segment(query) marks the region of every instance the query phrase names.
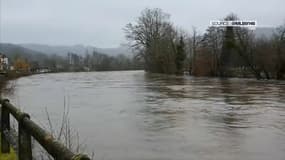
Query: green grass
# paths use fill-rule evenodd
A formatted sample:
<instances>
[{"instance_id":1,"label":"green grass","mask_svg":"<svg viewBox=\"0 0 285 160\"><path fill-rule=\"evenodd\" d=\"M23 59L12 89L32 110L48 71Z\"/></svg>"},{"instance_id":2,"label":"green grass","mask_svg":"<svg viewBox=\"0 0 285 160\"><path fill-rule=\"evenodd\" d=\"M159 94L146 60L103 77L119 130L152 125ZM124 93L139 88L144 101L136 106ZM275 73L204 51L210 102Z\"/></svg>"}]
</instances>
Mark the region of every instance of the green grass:
<instances>
[{"instance_id":1,"label":"green grass","mask_svg":"<svg viewBox=\"0 0 285 160\"><path fill-rule=\"evenodd\" d=\"M17 157L13 149L10 149L10 153L8 154L2 154L1 151L1 144L0 147L0 160L16 160L17 158L15 157ZM0 137L0 142L1 140L1 135Z\"/></svg>"},{"instance_id":2,"label":"green grass","mask_svg":"<svg viewBox=\"0 0 285 160\"><path fill-rule=\"evenodd\" d=\"M16 155L12 150L10 154L2 154L0 151L0 160L16 160Z\"/></svg>"}]
</instances>

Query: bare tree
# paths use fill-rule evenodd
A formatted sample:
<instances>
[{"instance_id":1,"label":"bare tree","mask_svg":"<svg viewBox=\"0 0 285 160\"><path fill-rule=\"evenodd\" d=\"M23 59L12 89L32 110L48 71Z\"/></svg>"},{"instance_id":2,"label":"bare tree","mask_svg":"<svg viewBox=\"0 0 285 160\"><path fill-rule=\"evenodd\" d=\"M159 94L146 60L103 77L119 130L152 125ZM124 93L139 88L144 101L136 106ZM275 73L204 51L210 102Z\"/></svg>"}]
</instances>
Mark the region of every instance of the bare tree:
<instances>
[{"instance_id":1,"label":"bare tree","mask_svg":"<svg viewBox=\"0 0 285 160\"><path fill-rule=\"evenodd\" d=\"M143 58L145 63L145 71L174 74L177 69L175 64L176 54L176 46L179 41L178 36L178 32L174 28L170 20L170 15L157 8L153 9L146 8L141 14L141 15L134 24L127 24L125 28L126 37L129 41L129 45L137 52L137 57Z\"/></svg>"},{"instance_id":2,"label":"bare tree","mask_svg":"<svg viewBox=\"0 0 285 160\"><path fill-rule=\"evenodd\" d=\"M223 43L223 38L224 30L223 28L215 27L209 27L203 37L202 43L203 47L208 48L210 53L212 64L213 75L217 75L219 67L219 59L221 54Z\"/></svg>"},{"instance_id":3,"label":"bare tree","mask_svg":"<svg viewBox=\"0 0 285 160\"><path fill-rule=\"evenodd\" d=\"M278 60L277 53L272 44L274 44L272 40L265 37L260 37L262 38L255 39L254 46L254 53L253 57L255 65L260 69L262 73L264 73L266 79L276 78L275 77L276 73L275 69L276 67L276 63Z\"/></svg>"},{"instance_id":4,"label":"bare tree","mask_svg":"<svg viewBox=\"0 0 285 160\"><path fill-rule=\"evenodd\" d=\"M203 36L199 35L197 30L196 27L192 27L192 35L190 37L190 56L189 56L191 60L191 65L189 69L189 73L192 74L193 74L193 70L195 69L195 63L197 55L197 50L200 43L201 43L202 37Z\"/></svg>"},{"instance_id":5,"label":"bare tree","mask_svg":"<svg viewBox=\"0 0 285 160\"><path fill-rule=\"evenodd\" d=\"M251 72L253 73L257 80L262 78L260 74L260 68L257 68L255 64L254 63L253 54L254 36L253 32L249 30L246 28L235 27L235 31L236 39L236 46L237 52L244 62L245 63L245 67L249 67Z\"/></svg>"},{"instance_id":6,"label":"bare tree","mask_svg":"<svg viewBox=\"0 0 285 160\"><path fill-rule=\"evenodd\" d=\"M279 79L284 79L285 69L285 24L277 28L277 33L275 35L275 45L277 53L278 59L276 67L277 72L276 74L276 78Z\"/></svg>"}]
</instances>

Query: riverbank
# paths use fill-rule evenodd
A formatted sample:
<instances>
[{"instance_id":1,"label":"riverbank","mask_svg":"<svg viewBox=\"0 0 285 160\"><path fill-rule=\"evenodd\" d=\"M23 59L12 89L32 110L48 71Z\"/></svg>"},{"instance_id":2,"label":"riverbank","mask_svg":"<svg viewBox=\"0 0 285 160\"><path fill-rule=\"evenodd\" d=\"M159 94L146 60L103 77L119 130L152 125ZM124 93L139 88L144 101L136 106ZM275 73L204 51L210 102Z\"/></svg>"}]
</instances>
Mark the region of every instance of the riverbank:
<instances>
[{"instance_id":1,"label":"riverbank","mask_svg":"<svg viewBox=\"0 0 285 160\"><path fill-rule=\"evenodd\" d=\"M15 79L20 77L32 75L32 73L30 72L19 72L12 71L8 72L2 73L0 75L0 79L3 80L8 80Z\"/></svg>"},{"instance_id":2,"label":"riverbank","mask_svg":"<svg viewBox=\"0 0 285 160\"><path fill-rule=\"evenodd\" d=\"M22 73L12 72L8 72L6 73L1 73L0 76L0 89L1 89L6 85L6 81L7 82L10 80L12 80L22 77L33 75L32 73Z\"/></svg>"}]
</instances>

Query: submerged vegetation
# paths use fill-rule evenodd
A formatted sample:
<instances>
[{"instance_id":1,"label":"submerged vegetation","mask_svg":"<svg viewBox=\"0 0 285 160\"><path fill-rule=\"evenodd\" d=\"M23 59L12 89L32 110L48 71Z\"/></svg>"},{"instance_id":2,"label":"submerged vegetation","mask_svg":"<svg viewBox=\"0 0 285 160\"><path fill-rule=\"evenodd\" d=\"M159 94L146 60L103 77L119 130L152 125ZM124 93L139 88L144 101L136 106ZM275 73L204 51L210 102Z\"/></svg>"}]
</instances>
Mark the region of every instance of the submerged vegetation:
<instances>
[{"instance_id":1,"label":"submerged vegetation","mask_svg":"<svg viewBox=\"0 0 285 160\"><path fill-rule=\"evenodd\" d=\"M128 24L125 29L127 39L129 40L131 46L137 53L137 57L143 58L145 65L145 70L151 72L157 73L178 74L182 74L183 65L182 65L185 58L184 45L184 39L183 35L176 30L173 25L170 21L170 16L166 13L165 13L160 9L145 9L137 20L135 24Z\"/></svg>"},{"instance_id":2,"label":"submerged vegetation","mask_svg":"<svg viewBox=\"0 0 285 160\"><path fill-rule=\"evenodd\" d=\"M285 24L276 29L274 34L270 37L257 37L253 31L247 28L235 27L216 27L210 26L204 34L198 34L194 27L192 35L186 32L175 28L173 24L170 20L170 15L164 12L160 9L145 9L135 23L127 24L125 28L126 36L130 45L136 53L136 56L140 58L144 61L144 67L146 71L156 73L177 74L181 74L185 71L192 75L199 76L239 77L254 77L257 79L285 79ZM237 15L230 14L223 19L229 21L239 19Z\"/></svg>"}]
</instances>

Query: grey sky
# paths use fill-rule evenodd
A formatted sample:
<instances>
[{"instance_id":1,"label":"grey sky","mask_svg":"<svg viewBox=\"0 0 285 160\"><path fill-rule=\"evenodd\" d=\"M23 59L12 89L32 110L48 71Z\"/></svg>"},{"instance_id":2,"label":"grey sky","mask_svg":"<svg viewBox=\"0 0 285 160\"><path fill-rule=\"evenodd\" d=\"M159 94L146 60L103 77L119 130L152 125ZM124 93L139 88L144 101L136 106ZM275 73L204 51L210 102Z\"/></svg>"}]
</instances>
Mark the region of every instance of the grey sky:
<instances>
[{"instance_id":1,"label":"grey sky","mask_svg":"<svg viewBox=\"0 0 285 160\"><path fill-rule=\"evenodd\" d=\"M236 13L241 19L252 20L258 20L258 25L265 26L276 26L282 24L285 19L285 0L1 0L1 6L0 18L1 24L1 33L0 38L1 42L19 43L37 43L55 45L71 45L78 44L91 45L99 47L115 47L125 42L124 33L121 29L128 23L134 21L136 17L140 15L141 10L147 7L151 8L153 7L160 8L171 14L172 21L178 26L186 30L190 31L192 26L196 26L201 32L209 25L209 21L223 18L228 14L232 12Z\"/></svg>"}]
</instances>

